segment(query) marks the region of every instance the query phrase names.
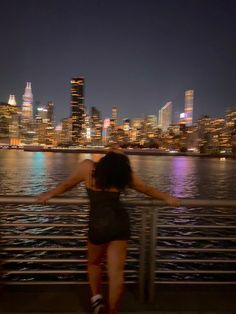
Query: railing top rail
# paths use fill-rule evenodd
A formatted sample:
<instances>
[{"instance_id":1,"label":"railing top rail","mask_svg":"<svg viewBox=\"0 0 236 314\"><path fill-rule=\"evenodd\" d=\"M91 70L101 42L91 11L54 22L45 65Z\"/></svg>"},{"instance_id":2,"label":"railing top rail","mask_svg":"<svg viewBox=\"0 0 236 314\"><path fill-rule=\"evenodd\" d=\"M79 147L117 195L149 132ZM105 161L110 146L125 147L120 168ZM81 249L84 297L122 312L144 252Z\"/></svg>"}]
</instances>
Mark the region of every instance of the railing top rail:
<instances>
[{"instance_id":1,"label":"railing top rail","mask_svg":"<svg viewBox=\"0 0 236 314\"><path fill-rule=\"evenodd\" d=\"M180 199L180 207L236 207L236 200L230 200L208 199ZM11 195L7 196L3 195L0 195L0 204L37 204L37 197L33 196L23 196ZM64 204L67 205L85 205L89 204L89 200L87 198L67 197L55 197L47 201L47 204L58 205ZM141 200L133 199L125 199L125 198L121 200L127 204L127 205L151 207L156 206L167 206L164 202L157 200L151 199L139 199Z\"/></svg>"}]
</instances>

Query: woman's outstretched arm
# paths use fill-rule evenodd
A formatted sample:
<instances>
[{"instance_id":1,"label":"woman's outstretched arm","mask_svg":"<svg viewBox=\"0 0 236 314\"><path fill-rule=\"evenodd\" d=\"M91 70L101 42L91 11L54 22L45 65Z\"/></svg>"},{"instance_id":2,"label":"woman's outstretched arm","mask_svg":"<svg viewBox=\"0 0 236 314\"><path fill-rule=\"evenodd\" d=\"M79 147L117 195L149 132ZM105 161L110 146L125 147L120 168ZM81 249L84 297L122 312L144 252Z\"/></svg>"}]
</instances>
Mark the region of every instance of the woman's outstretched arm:
<instances>
[{"instance_id":1,"label":"woman's outstretched arm","mask_svg":"<svg viewBox=\"0 0 236 314\"><path fill-rule=\"evenodd\" d=\"M132 177L132 182L130 186L132 188L153 198L157 199L162 200L169 205L176 207L180 206L180 204L179 199L176 198L167 193L159 191L158 189L151 186L146 185L137 175L133 174Z\"/></svg>"},{"instance_id":2,"label":"woman's outstretched arm","mask_svg":"<svg viewBox=\"0 0 236 314\"><path fill-rule=\"evenodd\" d=\"M83 181L85 181L86 175L87 175L92 162L91 160L83 160L79 165L75 172L69 177L65 180L60 183L54 188L46 192L37 195L37 202L42 203L44 203L51 198L58 195L63 193L69 190L75 186L79 183Z\"/></svg>"}]
</instances>

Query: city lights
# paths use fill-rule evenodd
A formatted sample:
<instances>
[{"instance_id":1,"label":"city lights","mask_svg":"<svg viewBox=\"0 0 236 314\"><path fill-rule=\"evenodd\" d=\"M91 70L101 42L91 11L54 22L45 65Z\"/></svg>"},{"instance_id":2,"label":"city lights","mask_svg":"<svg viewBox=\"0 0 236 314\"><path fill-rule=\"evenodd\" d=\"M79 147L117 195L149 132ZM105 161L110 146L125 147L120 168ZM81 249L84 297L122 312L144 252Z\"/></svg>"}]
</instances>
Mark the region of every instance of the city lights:
<instances>
[{"instance_id":1,"label":"city lights","mask_svg":"<svg viewBox=\"0 0 236 314\"><path fill-rule=\"evenodd\" d=\"M71 79L71 102L70 104L71 116L67 118L62 119L60 124L56 126L54 119L54 104L51 100L45 105L38 103L36 110L33 110L33 96L31 83L27 82L24 94L22 100L22 106L17 106L15 96L11 94L7 103L1 103L0 108L0 143L4 145L40 145L54 147L88 147L109 146L115 143L123 147L130 148L149 148L156 149L167 152L171 154L179 152L185 153L209 153L228 154L235 153L236 147L236 109L228 109L224 118L212 118L207 116L203 116L194 123L192 119L194 98L194 90L187 90L184 95L184 112L180 113L179 121L172 123L173 102L169 101L159 110L158 114L147 115L143 117L127 118L123 119L122 123L118 123L118 106L111 105L111 116L103 119L100 111L94 106L92 106L89 113L86 107L84 95L85 81L84 77L80 77ZM33 111L37 112L33 115Z\"/></svg>"}]
</instances>

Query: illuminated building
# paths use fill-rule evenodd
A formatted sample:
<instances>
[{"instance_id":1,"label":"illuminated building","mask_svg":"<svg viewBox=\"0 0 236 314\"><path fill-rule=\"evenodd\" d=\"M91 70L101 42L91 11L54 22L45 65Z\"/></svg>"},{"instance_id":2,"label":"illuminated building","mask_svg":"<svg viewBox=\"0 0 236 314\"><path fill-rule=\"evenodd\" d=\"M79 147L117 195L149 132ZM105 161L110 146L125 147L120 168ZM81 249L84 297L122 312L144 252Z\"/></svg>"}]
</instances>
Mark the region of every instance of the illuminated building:
<instances>
[{"instance_id":1,"label":"illuminated building","mask_svg":"<svg viewBox=\"0 0 236 314\"><path fill-rule=\"evenodd\" d=\"M130 119L125 118L124 120L123 118L123 128L124 132L129 132L130 128L130 123L131 123Z\"/></svg>"},{"instance_id":2,"label":"illuminated building","mask_svg":"<svg viewBox=\"0 0 236 314\"><path fill-rule=\"evenodd\" d=\"M143 133L144 119L142 118L135 118L131 120L131 131L130 138L132 143L134 143L139 144L142 138Z\"/></svg>"},{"instance_id":3,"label":"illuminated building","mask_svg":"<svg viewBox=\"0 0 236 314\"><path fill-rule=\"evenodd\" d=\"M36 108L37 113L35 116L35 121L34 128L36 133L36 137L35 142L36 140L37 144L46 144L46 131L48 119L47 118L47 109L44 107L41 106Z\"/></svg>"},{"instance_id":4,"label":"illuminated building","mask_svg":"<svg viewBox=\"0 0 236 314\"><path fill-rule=\"evenodd\" d=\"M65 118L61 120L61 131L59 143L63 146L68 146L72 144L72 120L70 116L69 118Z\"/></svg>"},{"instance_id":5,"label":"illuminated building","mask_svg":"<svg viewBox=\"0 0 236 314\"><path fill-rule=\"evenodd\" d=\"M236 127L236 109L231 109L233 108L229 109L226 112L226 117L225 115L226 123L226 127L229 128L235 129Z\"/></svg>"},{"instance_id":6,"label":"illuminated building","mask_svg":"<svg viewBox=\"0 0 236 314\"><path fill-rule=\"evenodd\" d=\"M50 111L50 116L48 111L52 108L47 105L45 106L38 106L36 110L37 112L35 116L34 123L34 129L36 132L35 136L35 140L38 144L53 145L55 144L55 129L53 123L53 121L49 120L52 118L52 114Z\"/></svg>"},{"instance_id":7,"label":"illuminated building","mask_svg":"<svg viewBox=\"0 0 236 314\"><path fill-rule=\"evenodd\" d=\"M72 119L70 118L64 118L62 121L62 139L64 144L71 144L72 140Z\"/></svg>"},{"instance_id":8,"label":"illuminated building","mask_svg":"<svg viewBox=\"0 0 236 314\"><path fill-rule=\"evenodd\" d=\"M44 123L48 122L48 110L44 107L38 107L37 110L37 114L35 119L37 119L38 116Z\"/></svg>"},{"instance_id":9,"label":"illuminated building","mask_svg":"<svg viewBox=\"0 0 236 314\"><path fill-rule=\"evenodd\" d=\"M115 126L117 123L118 110L116 106L113 106L112 109L112 121L113 119Z\"/></svg>"},{"instance_id":10,"label":"illuminated building","mask_svg":"<svg viewBox=\"0 0 236 314\"><path fill-rule=\"evenodd\" d=\"M180 113L178 124L180 128L181 133L182 132L186 132L186 126L185 113L183 112L184 113Z\"/></svg>"},{"instance_id":11,"label":"illuminated building","mask_svg":"<svg viewBox=\"0 0 236 314\"><path fill-rule=\"evenodd\" d=\"M6 103L0 103L0 143L3 143L12 145L16 145L20 144L20 136L19 132L20 126L20 117L19 108L16 106L11 105Z\"/></svg>"},{"instance_id":12,"label":"illuminated building","mask_svg":"<svg viewBox=\"0 0 236 314\"><path fill-rule=\"evenodd\" d=\"M50 100L47 104L46 108L47 110L47 117L50 122L53 122L54 120L54 103L51 101Z\"/></svg>"},{"instance_id":13,"label":"illuminated building","mask_svg":"<svg viewBox=\"0 0 236 314\"><path fill-rule=\"evenodd\" d=\"M73 144L81 144L83 140L83 133L85 130L85 116L84 91L84 78L80 77L76 78L72 78L71 81L71 108L72 130L72 140Z\"/></svg>"},{"instance_id":14,"label":"illuminated building","mask_svg":"<svg viewBox=\"0 0 236 314\"><path fill-rule=\"evenodd\" d=\"M10 95L9 97L8 104L14 106L18 105L17 104L15 99L15 95Z\"/></svg>"},{"instance_id":15,"label":"illuminated building","mask_svg":"<svg viewBox=\"0 0 236 314\"><path fill-rule=\"evenodd\" d=\"M168 129L168 132L174 135L179 135L180 133L180 125L178 124L172 124L174 125L170 125Z\"/></svg>"},{"instance_id":16,"label":"illuminated building","mask_svg":"<svg viewBox=\"0 0 236 314\"><path fill-rule=\"evenodd\" d=\"M205 142L205 149L212 152L218 152L222 150L229 151L231 147L231 132L228 132L227 128L225 128L225 119L221 118L209 118L209 124L205 131L203 138Z\"/></svg>"},{"instance_id":17,"label":"illuminated building","mask_svg":"<svg viewBox=\"0 0 236 314\"><path fill-rule=\"evenodd\" d=\"M95 107L91 107L91 141L93 145L101 145L102 137L102 123L100 111ZM109 121L109 126L110 124L110 119ZM107 131L106 129L105 131Z\"/></svg>"},{"instance_id":18,"label":"illuminated building","mask_svg":"<svg viewBox=\"0 0 236 314\"><path fill-rule=\"evenodd\" d=\"M62 143L61 137L62 133L62 124L61 122L55 126L55 146L60 146Z\"/></svg>"},{"instance_id":19,"label":"illuminated building","mask_svg":"<svg viewBox=\"0 0 236 314\"><path fill-rule=\"evenodd\" d=\"M194 95L194 91L192 90L188 90L186 91L185 92L185 106L184 110L185 116L185 122L186 126L192 126L193 118L193 109Z\"/></svg>"},{"instance_id":20,"label":"illuminated building","mask_svg":"<svg viewBox=\"0 0 236 314\"><path fill-rule=\"evenodd\" d=\"M32 92L31 83L27 82L25 90L23 97L23 100L21 114L21 139L24 144L31 144L33 143L35 139L35 135L33 121L33 96Z\"/></svg>"},{"instance_id":21,"label":"illuminated building","mask_svg":"<svg viewBox=\"0 0 236 314\"><path fill-rule=\"evenodd\" d=\"M157 116L155 115L147 115L145 118L145 123L147 127L150 131L151 128L153 130L157 128Z\"/></svg>"},{"instance_id":22,"label":"illuminated building","mask_svg":"<svg viewBox=\"0 0 236 314\"><path fill-rule=\"evenodd\" d=\"M89 114L87 113L86 112L85 119L85 124L84 122L85 128L85 132L83 132L84 139L84 143L85 145L87 144L91 144L91 119Z\"/></svg>"},{"instance_id":23,"label":"illuminated building","mask_svg":"<svg viewBox=\"0 0 236 314\"><path fill-rule=\"evenodd\" d=\"M236 153L236 108L229 108L226 110L225 121L225 129L224 136L222 133L221 140L226 144L224 150L228 152Z\"/></svg>"},{"instance_id":24,"label":"illuminated building","mask_svg":"<svg viewBox=\"0 0 236 314\"><path fill-rule=\"evenodd\" d=\"M199 148L201 152L205 152L216 151L229 146L229 138L225 129L225 119L221 118L211 118L207 116L203 116L202 118L198 120L198 125L197 129L198 137Z\"/></svg>"},{"instance_id":25,"label":"illuminated building","mask_svg":"<svg viewBox=\"0 0 236 314\"><path fill-rule=\"evenodd\" d=\"M142 137L145 143L146 142L150 142L150 139L154 139L156 135L157 127L157 116L153 115L147 115L144 120L143 126L142 129L143 136Z\"/></svg>"},{"instance_id":26,"label":"illuminated building","mask_svg":"<svg viewBox=\"0 0 236 314\"><path fill-rule=\"evenodd\" d=\"M111 118L110 121L110 126L113 130L113 132L116 128L116 124L117 125L115 120Z\"/></svg>"},{"instance_id":27,"label":"illuminated building","mask_svg":"<svg viewBox=\"0 0 236 314\"><path fill-rule=\"evenodd\" d=\"M32 92L31 83L29 82L27 82L24 95L23 96L22 113L22 119L25 120L32 120L33 116L33 96Z\"/></svg>"},{"instance_id":28,"label":"illuminated building","mask_svg":"<svg viewBox=\"0 0 236 314\"><path fill-rule=\"evenodd\" d=\"M164 131L166 131L168 128L171 123L172 125L172 102L167 102L159 111L159 122L158 120L159 128L160 128Z\"/></svg>"},{"instance_id":29,"label":"illuminated building","mask_svg":"<svg viewBox=\"0 0 236 314\"><path fill-rule=\"evenodd\" d=\"M46 137L46 144L53 145L56 143L56 137L54 121L54 103L51 101L49 101L46 106L45 108L47 111L47 120Z\"/></svg>"},{"instance_id":30,"label":"illuminated building","mask_svg":"<svg viewBox=\"0 0 236 314\"><path fill-rule=\"evenodd\" d=\"M131 120L127 118L126 118L124 119L123 120L123 143L121 144L126 144L130 142L131 140ZM120 141L121 139L121 133L120 135Z\"/></svg>"},{"instance_id":31,"label":"illuminated building","mask_svg":"<svg viewBox=\"0 0 236 314\"><path fill-rule=\"evenodd\" d=\"M131 125L132 129L141 129L143 125L144 121L144 119L142 118L135 118L131 120Z\"/></svg>"},{"instance_id":32,"label":"illuminated building","mask_svg":"<svg viewBox=\"0 0 236 314\"><path fill-rule=\"evenodd\" d=\"M104 145L108 144L109 140L109 134L108 130L110 126L110 120L109 118L105 118L103 122L102 138L102 141Z\"/></svg>"}]
</instances>

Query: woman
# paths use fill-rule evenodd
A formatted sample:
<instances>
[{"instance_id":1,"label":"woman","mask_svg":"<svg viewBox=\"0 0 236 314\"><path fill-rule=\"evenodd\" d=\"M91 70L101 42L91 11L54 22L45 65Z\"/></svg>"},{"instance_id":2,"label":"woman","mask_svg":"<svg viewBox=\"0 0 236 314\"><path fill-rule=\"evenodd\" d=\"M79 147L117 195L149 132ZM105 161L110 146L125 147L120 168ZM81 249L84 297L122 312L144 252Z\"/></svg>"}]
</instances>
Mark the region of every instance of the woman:
<instances>
[{"instance_id":1,"label":"woman","mask_svg":"<svg viewBox=\"0 0 236 314\"><path fill-rule=\"evenodd\" d=\"M129 187L152 197L163 201L172 206L179 206L178 199L166 193L161 192L155 188L146 185L132 171L128 157L119 150L110 151L96 163L91 160L85 160L81 162L73 175L53 189L38 196L38 202L44 203L51 198L68 190L81 182L85 183L90 201L90 211L88 241L88 276L92 295L91 302L94 313L104 313L104 302L101 293L101 263L102 259L106 254L109 284L108 311L109 314L116 314L123 289L124 275L124 270L127 248L127 242L130 236L129 219L127 212L120 202L120 192Z\"/></svg>"}]
</instances>

